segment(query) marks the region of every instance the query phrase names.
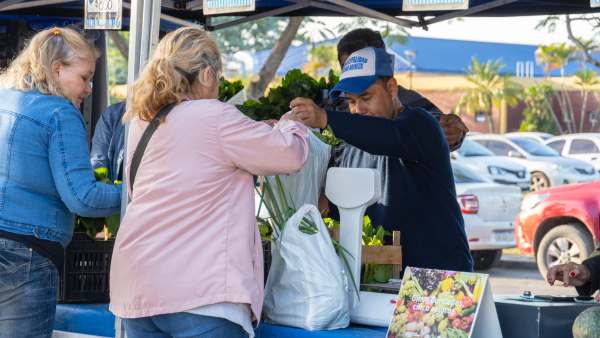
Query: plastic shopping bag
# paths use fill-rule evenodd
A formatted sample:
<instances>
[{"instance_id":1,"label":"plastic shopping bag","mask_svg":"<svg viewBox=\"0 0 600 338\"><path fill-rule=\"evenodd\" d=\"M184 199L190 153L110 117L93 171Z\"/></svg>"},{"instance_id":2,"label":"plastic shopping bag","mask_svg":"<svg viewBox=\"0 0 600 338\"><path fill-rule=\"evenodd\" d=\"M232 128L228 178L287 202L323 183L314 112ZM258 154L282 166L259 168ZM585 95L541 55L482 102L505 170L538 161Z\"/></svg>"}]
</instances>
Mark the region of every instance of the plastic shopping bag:
<instances>
[{"instance_id":1,"label":"plastic shopping bag","mask_svg":"<svg viewBox=\"0 0 600 338\"><path fill-rule=\"evenodd\" d=\"M277 242L278 255L273 257L271 269L266 283L263 310L266 323L301 328L307 330L326 330L341 329L349 326L348 293L347 280L341 262L335 251L325 225L315 205L303 205L287 222L280 238ZM317 225L318 233L310 235L301 232L298 228L305 216Z\"/></svg>"},{"instance_id":2,"label":"plastic shopping bag","mask_svg":"<svg viewBox=\"0 0 600 338\"><path fill-rule=\"evenodd\" d=\"M289 175L280 175L279 177L284 191L289 202L298 207L305 204L318 205L318 199L326 176L330 153L330 146L324 143L315 136L312 131L309 131L310 147L310 151L309 156L304 166L299 172ZM274 188L276 185L274 175L266 178ZM278 205L282 205L281 201L276 197ZM289 200L291 196L291 203Z\"/></svg>"}]
</instances>

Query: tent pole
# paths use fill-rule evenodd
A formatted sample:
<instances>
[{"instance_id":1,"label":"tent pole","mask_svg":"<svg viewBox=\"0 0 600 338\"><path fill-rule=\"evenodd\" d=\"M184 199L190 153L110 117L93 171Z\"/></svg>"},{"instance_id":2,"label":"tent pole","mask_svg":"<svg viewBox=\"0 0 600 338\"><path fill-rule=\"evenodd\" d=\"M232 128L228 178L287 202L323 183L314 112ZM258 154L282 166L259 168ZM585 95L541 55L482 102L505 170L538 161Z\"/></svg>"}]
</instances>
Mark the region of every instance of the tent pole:
<instances>
[{"instance_id":1,"label":"tent pole","mask_svg":"<svg viewBox=\"0 0 600 338\"><path fill-rule=\"evenodd\" d=\"M328 2L333 3L339 6L350 9L356 12L361 12L363 16L367 16L372 17L390 22L407 28L411 28L414 26L418 26L418 23L411 21L397 18L393 16L381 13L381 12L364 7L350 2L345 0L327 0Z\"/></svg>"},{"instance_id":2,"label":"tent pole","mask_svg":"<svg viewBox=\"0 0 600 338\"><path fill-rule=\"evenodd\" d=\"M308 7L307 2L309 2L305 0L300 2L296 4L273 10L254 15L239 19L230 21L225 23L210 27L208 26L211 30L217 30L226 28L252 21L271 16L275 16L298 9Z\"/></svg>"},{"instance_id":3,"label":"tent pole","mask_svg":"<svg viewBox=\"0 0 600 338\"><path fill-rule=\"evenodd\" d=\"M492 2L487 3L464 10L461 10L442 15L436 17L432 19L426 20L425 23L427 25L451 19L458 17L464 17L471 14L487 10L493 8L501 6L518 1L520 0L497 0Z\"/></svg>"}]
</instances>

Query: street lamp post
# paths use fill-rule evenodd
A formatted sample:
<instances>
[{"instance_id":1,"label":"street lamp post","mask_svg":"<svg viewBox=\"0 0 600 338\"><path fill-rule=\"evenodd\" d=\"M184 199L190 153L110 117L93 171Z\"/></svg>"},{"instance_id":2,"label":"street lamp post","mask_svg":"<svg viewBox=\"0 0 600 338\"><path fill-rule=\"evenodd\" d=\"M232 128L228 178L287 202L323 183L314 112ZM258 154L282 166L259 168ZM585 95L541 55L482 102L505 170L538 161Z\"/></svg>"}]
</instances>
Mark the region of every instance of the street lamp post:
<instances>
[{"instance_id":1,"label":"street lamp post","mask_svg":"<svg viewBox=\"0 0 600 338\"><path fill-rule=\"evenodd\" d=\"M409 89L413 90L412 89L412 69L413 63L416 57L417 53L417 51L411 50L405 50L404 53L406 57L409 62Z\"/></svg>"}]
</instances>

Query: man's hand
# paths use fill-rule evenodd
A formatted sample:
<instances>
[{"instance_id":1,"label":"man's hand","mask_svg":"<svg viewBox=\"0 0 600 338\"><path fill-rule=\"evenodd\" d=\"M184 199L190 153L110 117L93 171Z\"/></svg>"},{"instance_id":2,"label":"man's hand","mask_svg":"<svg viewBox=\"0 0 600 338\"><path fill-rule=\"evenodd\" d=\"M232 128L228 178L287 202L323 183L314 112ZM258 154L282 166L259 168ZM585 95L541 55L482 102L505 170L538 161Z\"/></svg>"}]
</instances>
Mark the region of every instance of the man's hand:
<instances>
[{"instance_id":1,"label":"man's hand","mask_svg":"<svg viewBox=\"0 0 600 338\"><path fill-rule=\"evenodd\" d=\"M292 110L292 114L302 119L306 125L310 127L315 128L325 129L327 126L327 115L325 111L317 106L311 99L303 98L296 98L290 103L290 107Z\"/></svg>"},{"instance_id":2,"label":"man's hand","mask_svg":"<svg viewBox=\"0 0 600 338\"><path fill-rule=\"evenodd\" d=\"M575 262L570 262L563 265L557 265L549 269L547 276L547 280L550 285L553 285L557 281L564 284L564 288L570 285L577 286L581 286L585 284L591 280L590 272L586 266L574 263Z\"/></svg>"},{"instance_id":3,"label":"man's hand","mask_svg":"<svg viewBox=\"0 0 600 338\"><path fill-rule=\"evenodd\" d=\"M454 114L445 114L440 117L439 122L441 126L446 138L449 145L455 144L459 142L463 132L469 132L468 128L463 122L460 117Z\"/></svg>"},{"instance_id":4,"label":"man's hand","mask_svg":"<svg viewBox=\"0 0 600 338\"><path fill-rule=\"evenodd\" d=\"M280 119L279 122L287 120L290 120L298 122L304 125L306 125L306 124L302 119L295 115L291 113L285 113L287 114L283 114Z\"/></svg>"}]
</instances>

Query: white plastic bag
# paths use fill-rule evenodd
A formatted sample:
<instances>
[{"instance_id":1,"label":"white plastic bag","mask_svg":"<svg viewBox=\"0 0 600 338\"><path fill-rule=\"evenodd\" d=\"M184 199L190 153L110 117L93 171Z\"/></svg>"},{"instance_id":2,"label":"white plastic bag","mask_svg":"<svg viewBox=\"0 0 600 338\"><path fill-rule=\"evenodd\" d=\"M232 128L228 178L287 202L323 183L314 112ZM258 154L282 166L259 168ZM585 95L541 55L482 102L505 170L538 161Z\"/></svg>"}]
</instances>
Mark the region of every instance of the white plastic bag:
<instances>
[{"instance_id":1,"label":"white plastic bag","mask_svg":"<svg viewBox=\"0 0 600 338\"><path fill-rule=\"evenodd\" d=\"M348 293L347 280L339 258L336 253L325 225L315 205L304 205L289 219L284 228L281 238L277 243L278 249L278 255L273 257L272 264L265 289L263 312L266 323L301 328L307 330L326 330L341 329L349 326ZM298 228L305 215L316 224L319 232L313 235L302 233Z\"/></svg>"},{"instance_id":2,"label":"white plastic bag","mask_svg":"<svg viewBox=\"0 0 600 338\"><path fill-rule=\"evenodd\" d=\"M322 186L326 176L330 153L330 146L324 143L315 136L312 131L308 131L310 142L310 152L307 160L305 164L299 172L289 175L279 175L280 180L287 199L290 204L298 208L305 204L318 205L318 200ZM267 177L272 187L276 187L276 183L274 175ZM282 201L276 195L276 201L278 205L282 205Z\"/></svg>"}]
</instances>

